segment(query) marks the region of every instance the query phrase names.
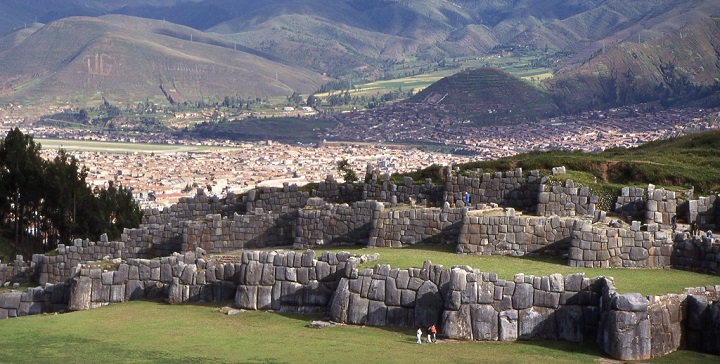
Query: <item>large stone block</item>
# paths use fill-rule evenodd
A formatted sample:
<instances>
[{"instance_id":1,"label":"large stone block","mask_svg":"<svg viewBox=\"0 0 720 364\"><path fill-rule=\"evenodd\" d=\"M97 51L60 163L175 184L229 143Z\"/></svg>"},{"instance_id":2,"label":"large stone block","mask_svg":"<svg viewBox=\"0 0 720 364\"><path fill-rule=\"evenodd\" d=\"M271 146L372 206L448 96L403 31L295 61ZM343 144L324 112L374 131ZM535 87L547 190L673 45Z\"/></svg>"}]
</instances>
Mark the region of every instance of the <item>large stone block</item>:
<instances>
[{"instance_id":1,"label":"large stone block","mask_svg":"<svg viewBox=\"0 0 720 364\"><path fill-rule=\"evenodd\" d=\"M499 341L514 341L518 339L518 310L508 310L498 313L499 329Z\"/></svg>"},{"instance_id":2,"label":"large stone block","mask_svg":"<svg viewBox=\"0 0 720 364\"><path fill-rule=\"evenodd\" d=\"M418 289L415 302L415 325L426 327L439 322L441 312L442 312L444 303L436 285L430 281L425 281L419 289Z\"/></svg>"},{"instance_id":3,"label":"large stone block","mask_svg":"<svg viewBox=\"0 0 720 364\"><path fill-rule=\"evenodd\" d=\"M518 315L518 338L531 340L553 340L557 338L556 333L555 310L550 308L542 307L532 307L524 310L519 310Z\"/></svg>"},{"instance_id":4,"label":"large stone block","mask_svg":"<svg viewBox=\"0 0 720 364\"><path fill-rule=\"evenodd\" d=\"M472 320L473 338L475 340L498 340L499 336L499 327L498 314L495 310L492 305L470 305L470 312Z\"/></svg>"},{"instance_id":5,"label":"large stone block","mask_svg":"<svg viewBox=\"0 0 720 364\"><path fill-rule=\"evenodd\" d=\"M527 283L520 283L516 284L514 293L512 297L512 305L514 309L518 310L530 308L533 305L534 289L532 285Z\"/></svg>"},{"instance_id":6,"label":"large stone block","mask_svg":"<svg viewBox=\"0 0 720 364\"><path fill-rule=\"evenodd\" d=\"M349 305L347 317L348 324L363 325L367 324L367 319L369 300L365 298L363 298L358 294L350 294Z\"/></svg>"},{"instance_id":7,"label":"large stone block","mask_svg":"<svg viewBox=\"0 0 720 364\"><path fill-rule=\"evenodd\" d=\"M325 308L328 304L332 296L333 292L320 282L316 281L312 281L307 284L303 289L304 295L303 300L303 304L307 306L311 306Z\"/></svg>"},{"instance_id":8,"label":"large stone block","mask_svg":"<svg viewBox=\"0 0 720 364\"><path fill-rule=\"evenodd\" d=\"M582 307L578 306L569 305L560 307L555 313L558 339L561 340L575 342L582 342L583 340L584 328L583 311Z\"/></svg>"},{"instance_id":9,"label":"large stone block","mask_svg":"<svg viewBox=\"0 0 720 364\"><path fill-rule=\"evenodd\" d=\"M71 297L68 308L71 310L86 310L92 308L91 304L92 288L92 279L88 276L84 276L80 275L73 278L71 282ZM12 295L12 293L3 295L5 301L2 305L3 308L13 308L9 306L15 303L15 295ZM19 305L21 295L18 291L17 298L17 304L16 309Z\"/></svg>"},{"instance_id":10,"label":"large stone block","mask_svg":"<svg viewBox=\"0 0 720 364\"><path fill-rule=\"evenodd\" d=\"M650 302L645 297L638 293L630 293L626 294L620 295L614 297L611 301L611 309L620 311L643 312L647 311L648 306Z\"/></svg>"},{"instance_id":11,"label":"large stone block","mask_svg":"<svg viewBox=\"0 0 720 364\"><path fill-rule=\"evenodd\" d=\"M237 288L237 292L235 298L235 306L244 309L257 310L257 292L258 294L257 286L239 285Z\"/></svg>"},{"instance_id":12,"label":"large stone block","mask_svg":"<svg viewBox=\"0 0 720 364\"><path fill-rule=\"evenodd\" d=\"M387 322L386 320L387 312L387 308L383 302L375 301L369 301L367 315L367 324L373 326L386 326Z\"/></svg>"},{"instance_id":13,"label":"large stone block","mask_svg":"<svg viewBox=\"0 0 720 364\"><path fill-rule=\"evenodd\" d=\"M606 353L614 359L623 360L646 360L651 358L651 331L650 322L646 312L634 312L611 310L607 316L604 337L603 348Z\"/></svg>"},{"instance_id":14,"label":"large stone block","mask_svg":"<svg viewBox=\"0 0 720 364\"><path fill-rule=\"evenodd\" d=\"M440 335L449 339L462 340L473 340L473 324L471 318L470 309L470 305L464 305L461 309L456 311L452 310L446 310L442 312L442 324L440 327ZM437 324L437 322L416 322L416 326L423 327L429 327L430 325ZM417 317L417 309L416 311L416 319Z\"/></svg>"},{"instance_id":15,"label":"large stone block","mask_svg":"<svg viewBox=\"0 0 720 364\"><path fill-rule=\"evenodd\" d=\"M348 321L349 301L351 293L350 292L347 278L342 278L339 283L337 287L333 296L332 302L330 306L330 316L332 320L343 323L347 323Z\"/></svg>"},{"instance_id":16,"label":"large stone block","mask_svg":"<svg viewBox=\"0 0 720 364\"><path fill-rule=\"evenodd\" d=\"M397 286L396 281L393 277L389 277L384 280L385 284L385 304L388 306L401 306L401 293Z\"/></svg>"}]
</instances>

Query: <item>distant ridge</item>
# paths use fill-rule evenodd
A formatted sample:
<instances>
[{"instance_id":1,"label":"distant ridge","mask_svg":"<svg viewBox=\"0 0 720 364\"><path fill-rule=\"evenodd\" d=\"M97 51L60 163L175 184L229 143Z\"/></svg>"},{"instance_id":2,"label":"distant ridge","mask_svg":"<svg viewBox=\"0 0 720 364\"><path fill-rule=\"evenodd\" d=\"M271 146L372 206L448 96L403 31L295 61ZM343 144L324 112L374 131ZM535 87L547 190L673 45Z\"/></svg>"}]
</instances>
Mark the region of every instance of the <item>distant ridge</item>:
<instances>
[{"instance_id":1,"label":"distant ridge","mask_svg":"<svg viewBox=\"0 0 720 364\"><path fill-rule=\"evenodd\" d=\"M111 101L130 102L149 99L160 100L171 94L174 102L193 101L204 99L221 99L225 96L238 96L243 98L288 95L294 92L309 94L329 79L307 69L285 65L263 57L259 52L249 53L222 38L182 26L160 21L123 16L112 15L97 18L77 17L68 18L45 25L33 33L0 43L7 47L0 54L0 98L44 104L96 102L103 97Z\"/></svg>"},{"instance_id":2,"label":"distant ridge","mask_svg":"<svg viewBox=\"0 0 720 364\"><path fill-rule=\"evenodd\" d=\"M409 103L417 103L434 106L436 109L455 116L485 123L493 123L516 122L539 119L555 115L559 112L550 95L537 88L525 81L499 69L489 68L480 68L466 71L441 79L418 93L408 100Z\"/></svg>"}]
</instances>

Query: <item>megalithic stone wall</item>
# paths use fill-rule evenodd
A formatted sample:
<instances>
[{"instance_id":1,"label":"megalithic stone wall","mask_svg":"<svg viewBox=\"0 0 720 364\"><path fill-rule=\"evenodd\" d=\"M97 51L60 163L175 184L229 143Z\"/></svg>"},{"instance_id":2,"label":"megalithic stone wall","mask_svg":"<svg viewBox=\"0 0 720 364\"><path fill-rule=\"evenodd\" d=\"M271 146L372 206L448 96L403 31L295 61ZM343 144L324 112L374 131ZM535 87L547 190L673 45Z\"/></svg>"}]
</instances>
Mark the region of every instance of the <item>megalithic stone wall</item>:
<instances>
[{"instance_id":1,"label":"megalithic stone wall","mask_svg":"<svg viewBox=\"0 0 720 364\"><path fill-rule=\"evenodd\" d=\"M697 222L700 228L704 230L717 228L720 224L720 200L717 194L705 197L699 197L698 200L693 200L689 201L688 221L693 221Z\"/></svg>"},{"instance_id":2,"label":"megalithic stone wall","mask_svg":"<svg viewBox=\"0 0 720 364\"><path fill-rule=\"evenodd\" d=\"M316 259L314 250L309 250L301 254L293 252L259 252L247 251L243 253L242 262L239 273L239 283L235 297L235 305L240 308L258 310L273 310L287 312L325 312L337 285L338 280L366 258L359 259L348 253L338 253L326 252Z\"/></svg>"},{"instance_id":3,"label":"megalithic stone wall","mask_svg":"<svg viewBox=\"0 0 720 364\"><path fill-rule=\"evenodd\" d=\"M712 316L720 298L720 286L685 289L685 294L670 294L659 296L645 296L635 293L619 295L612 291L603 297L606 306L601 317L601 327L598 342L603 350L613 358L621 360L645 360L662 356L685 347L704 352L720 353L720 341L716 338L720 324L720 316Z\"/></svg>"},{"instance_id":4,"label":"megalithic stone wall","mask_svg":"<svg viewBox=\"0 0 720 364\"><path fill-rule=\"evenodd\" d=\"M125 243L121 242L111 242L103 241L95 243L88 240L75 239L73 246L67 246L59 244L57 250L57 255L52 255L34 254L32 259L33 263L34 276L34 280L41 285L48 283L53 284L63 282L68 278L72 276L73 271L78 264L90 261L99 261L107 258L112 259L117 259L122 258L125 251Z\"/></svg>"},{"instance_id":5,"label":"megalithic stone wall","mask_svg":"<svg viewBox=\"0 0 720 364\"><path fill-rule=\"evenodd\" d=\"M708 287L689 289L685 290L689 295L685 304L687 308L687 318L684 332L686 335L684 342L687 343L687 348L691 350L720 355L720 286Z\"/></svg>"},{"instance_id":6,"label":"megalithic stone wall","mask_svg":"<svg viewBox=\"0 0 720 364\"><path fill-rule=\"evenodd\" d=\"M371 225L375 211L383 208L382 204L374 201L362 201L349 204L328 204L321 198L310 198L305 208L298 211L298 217L294 234L294 248L300 248L315 247L330 244L344 244L367 245L371 230Z\"/></svg>"},{"instance_id":7,"label":"megalithic stone wall","mask_svg":"<svg viewBox=\"0 0 720 364\"><path fill-rule=\"evenodd\" d=\"M670 227L672 223L672 219L676 216L677 206L676 196L674 191L667 191L663 189L656 189L654 185L648 185L646 200L645 217L645 223L655 223L659 224L664 228Z\"/></svg>"},{"instance_id":8,"label":"megalithic stone wall","mask_svg":"<svg viewBox=\"0 0 720 364\"><path fill-rule=\"evenodd\" d=\"M286 212L274 213L264 213L259 209L252 213L241 215L235 214L231 220L220 215L209 215L203 220L185 221L182 226L182 240L181 251L193 251L197 248L201 248L209 253L216 254L246 248L263 248L291 244L293 240L293 227L297 217L297 210L290 209Z\"/></svg>"},{"instance_id":9,"label":"megalithic stone wall","mask_svg":"<svg viewBox=\"0 0 720 364\"><path fill-rule=\"evenodd\" d=\"M537 203L538 195L541 184L545 183L547 177L541 177L538 171L531 171L527 178L523 176L522 168L513 171L489 173L485 173L478 177L468 177L459 175L455 172L450 172L446 177L445 196L444 200L454 206L463 201L463 193L468 192L471 197L471 203L476 204L480 203L485 204L494 203L505 206L524 209L533 208Z\"/></svg>"},{"instance_id":10,"label":"megalithic stone wall","mask_svg":"<svg viewBox=\"0 0 720 364\"><path fill-rule=\"evenodd\" d=\"M285 211L288 209L294 209L301 208L305 206L308 198L310 197L308 192L300 191L297 185L289 185L286 183L283 188L262 188L249 191L246 197L246 211L254 211L258 209L275 212Z\"/></svg>"},{"instance_id":11,"label":"megalithic stone wall","mask_svg":"<svg viewBox=\"0 0 720 364\"><path fill-rule=\"evenodd\" d=\"M536 211L538 215L545 216L574 216L595 215L595 207L598 202L598 197L590 194L589 188L581 185L570 180L566 180L564 185L552 185L542 184L538 187L540 191L537 198L537 202Z\"/></svg>"},{"instance_id":12,"label":"megalithic stone wall","mask_svg":"<svg viewBox=\"0 0 720 364\"><path fill-rule=\"evenodd\" d=\"M397 185L393 182L389 174L385 174L381 176L377 173L369 169L369 176L363 186L362 197L363 200L374 200L382 202L386 202L410 204L415 202L424 206L436 206L441 205L444 201L444 190L445 186L438 186L433 184L430 178L425 179L422 184L416 184L412 178L408 177L404 177L403 184Z\"/></svg>"},{"instance_id":13,"label":"megalithic stone wall","mask_svg":"<svg viewBox=\"0 0 720 364\"><path fill-rule=\"evenodd\" d=\"M645 194L644 189L632 187L623 187L616 201L614 212L622 215L626 221L629 216L633 220L639 220L640 218L645 216Z\"/></svg>"},{"instance_id":14,"label":"megalithic stone wall","mask_svg":"<svg viewBox=\"0 0 720 364\"><path fill-rule=\"evenodd\" d=\"M683 233L678 233L675 236L671 261L674 268L695 271L700 271L712 274L720 274L720 240L716 238L709 238L705 236L689 236Z\"/></svg>"},{"instance_id":15,"label":"megalithic stone wall","mask_svg":"<svg viewBox=\"0 0 720 364\"><path fill-rule=\"evenodd\" d=\"M547 217L501 216L483 215L484 211L469 211L464 215L457 246L457 253L493 255L524 255L530 253L540 253L552 255L561 255L566 254L570 245L571 232L577 220L573 218ZM488 214L497 213L497 210L488 210Z\"/></svg>"},{"instance_id":16,"label":"megalithic stone wall","mask_svg":"<svg viewBox=\"0 0 720 364\"><path fill-rule=\"evenodd\" d=\"M124 229L122 234L120 240L125 243L125 248L123 252L123 258L138 258L151 259L156 257L167 256L182 250L182 222L176 220L175 224L148 224L135 229Z\"/></svg>"},{"instance_id":17,"label":"megalithic stone wall","mask_svg":"<svg viewBox=\"0 0 720 364\"><path fill-rule=\"evenodd\" d=\"M616 228L607 226L600 223L594 224L590 221L584 220L573 229L568 265L572 267L651 268L658 268L671 266L671 256L673 252L673 242L667 231L659 231L659 224L653 223L645 225L644 231L639 221L634 221L629 228Z\"/></svg>"},{"instance_id":18,"label":"megalithic stone wall","mask_svg":"<svg viewBox=\"0 0 720 364\"><path fill-rule=\"evenodd\" d=\"M440 323L443 307L442 291L449 281L449 272L438 265L432 265L427 260L422 269L417 268L403 269L392 268L388 265L378 265L373 269L351 269L346 276L341 279L330 306L330 318L338 322L361 325L401 327L425 327Z\"/></svg>"},{"instance_id":19,"label":"megalithic stone wall","mask_svg":"<svg viewBox=\"0 0 720 364\"><path fill-rule=\"evenodd\" d=\"M456 243L461 230L462 215L465 208L449 208L447 203L442 209L422 208L414 208L399 210L386 209L380 208L375 210L376 219L373 223L371 234L368 246L377 247L399 247L424 243Z\"/></svg>"},{"instance_id":20,"label":"megalithic stone wall","mask_svg":"<svg viewBox=\"0 0 720 364\"><path fill-rule=\"evenodd\" d=\"M448 290L446 294L441 330L442 336L453 339L468 340L498 340L502 341L527 340L561 340L577 342L594 338L598 327L602 289L613 286L613 282L606 278L587 279L581 273L564 276L557 274L540 277L518 274L510 281L498 279L495 274L481 272L465 267L456 267L451 270Z\"/></svg>"},{"instance_id":21,"label":"megalithic stone wall","mask_svg":"<svg viewBox=\"0 0 720 364\"><path fill-rule=\"evenodd\" d=\"M22 255L16 255L16 258L12 265L5 264L0 261L0 286L8 286L15 283L20 284L36 279L35 274L35 265L34 260L31 262L25 262Z\"/></svg>"},{"instance_id":22,"label":"megalithic stone wall","mask_svg":"<svg viewBox=\"0 0 720 364\"><path fill-rule=\"evenodd\" d=\"M196 252L189 252L183 255L177 255L150 260L144 259L132 259L118 265L116 270L108 271L100 267L82 266L70 280L70 299L68 305L70 310L84 310L121 302L150 298L167 298L171 303L219 301L233 299L237 284L238 263L223 263L219 264L214 261L205 261L203 251Z\"/></svg>"},{"instance_id":23,"label":"megalithic stone wall","mask_svg":"<svg viewBox=\"0 0 720 364\"><path fill-rule=\"evenodd\" d=\"M164 225L168 224L175 225L179 222L203 217L209 214L221 214L225 216L231 216L244 202L239 200L234 194L230 193L223 200L215 196L208 196L202 188L198 188L195 196L182 198L176 203L162 210L154 209L147 209L143 211L143 217L142 224L147 225L157 224L158 225Z\"/></svg>"},{"instance_id":24,"label":"megalithic stone wall","mask_svg":"<svg viewBox=\"0 0 720 364\"><path fill-rule=\"evenodd\" d=\"M41 287L28 288L24 292L18 291L13 291L0 293L0 319L4 319L44 313L67 311L68 307L69 293L69 285L64 282L56 284L48 284Z\"/></svg>"}]
</instances>

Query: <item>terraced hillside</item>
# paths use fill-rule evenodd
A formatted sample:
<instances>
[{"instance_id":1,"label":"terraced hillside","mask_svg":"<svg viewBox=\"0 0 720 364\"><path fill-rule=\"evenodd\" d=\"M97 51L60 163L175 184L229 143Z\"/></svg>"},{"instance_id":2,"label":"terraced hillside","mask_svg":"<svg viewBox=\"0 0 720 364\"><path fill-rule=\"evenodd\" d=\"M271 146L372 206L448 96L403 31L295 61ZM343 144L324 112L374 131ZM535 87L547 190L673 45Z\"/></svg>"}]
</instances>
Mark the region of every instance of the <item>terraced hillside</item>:
<instances>
[{"instance_id":1,"label":"terraced hillside","mask_svg":"<svg viewBox=\"0 0 720 364\"><path fill-rule=\"evenodd\" d=\"M501 70L490 68L482 68L466 71L444 78L428 87L411 98L407 102L435 105L435 109L480 123L493 123L516 122L545 118L557 114L559 110L555 105L550 95L519 78Z\"/></svg>"}]
</instances>

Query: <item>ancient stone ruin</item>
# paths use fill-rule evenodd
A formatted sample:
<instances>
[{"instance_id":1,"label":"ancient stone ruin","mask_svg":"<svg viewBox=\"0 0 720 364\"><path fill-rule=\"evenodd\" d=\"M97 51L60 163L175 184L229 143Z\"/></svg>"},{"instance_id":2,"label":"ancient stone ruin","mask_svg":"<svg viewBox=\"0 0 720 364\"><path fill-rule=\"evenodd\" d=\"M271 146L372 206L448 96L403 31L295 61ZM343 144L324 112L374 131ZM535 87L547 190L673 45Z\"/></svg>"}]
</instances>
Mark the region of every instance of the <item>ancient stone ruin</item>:
<instances>
[{"instance_id":1,"label":"ancient stone ruin","mask_svg":"<svg viewBox=\"0 0 720 364\"><path fill-rule=\"evenodd\" d=\"M0 284L8 285L31 279L42 286L0 294L0 318L87 309L136 299L163 298L172 303L208 302L233 300L237 308L291 312L326 312L333 321L360 325L413 327L437 324L440 338L463 340L538 340L594 341L611 357L623 360L649 359L683 348L720 354L720 286L689 288L684 293L644 297L638 294L616 294L613 279L576 274L539 277L517 274L511 281L466 266L444 267L427 262L421 268L399 269L384 265L360 269L359 264L375 260L377 256L354 256L348 253L315 253L326 246L400 247L419 244L452 244L458 253L509 255L548 254L567 257L570 267L658 268L671 267L719 274L720 244L715 238L687 230L687 224L697 222L700 232L718 227L717 196L694 198L687 192L685 196L653 187L623 189L611 213L598 208L599 198L587 187L533 171L527 174L519 169L503 173L472 173L465 176L449 169L444 184L434 185L429 179L418 183L406 177L399 186L369 169L362 189L338 183L331 177L309 190L293 185L253 190L243 195L209 196L202 191L165 210L146 210L142 227L126 230L119 241L75 240L72 245L60 245L53 255L34 255L29 263L18 257L14 265L0 264ZM470 193L471 205L463 203L463 194ZM303 252L277 249L290 246Z\"/></svg>"}]
</instances>

